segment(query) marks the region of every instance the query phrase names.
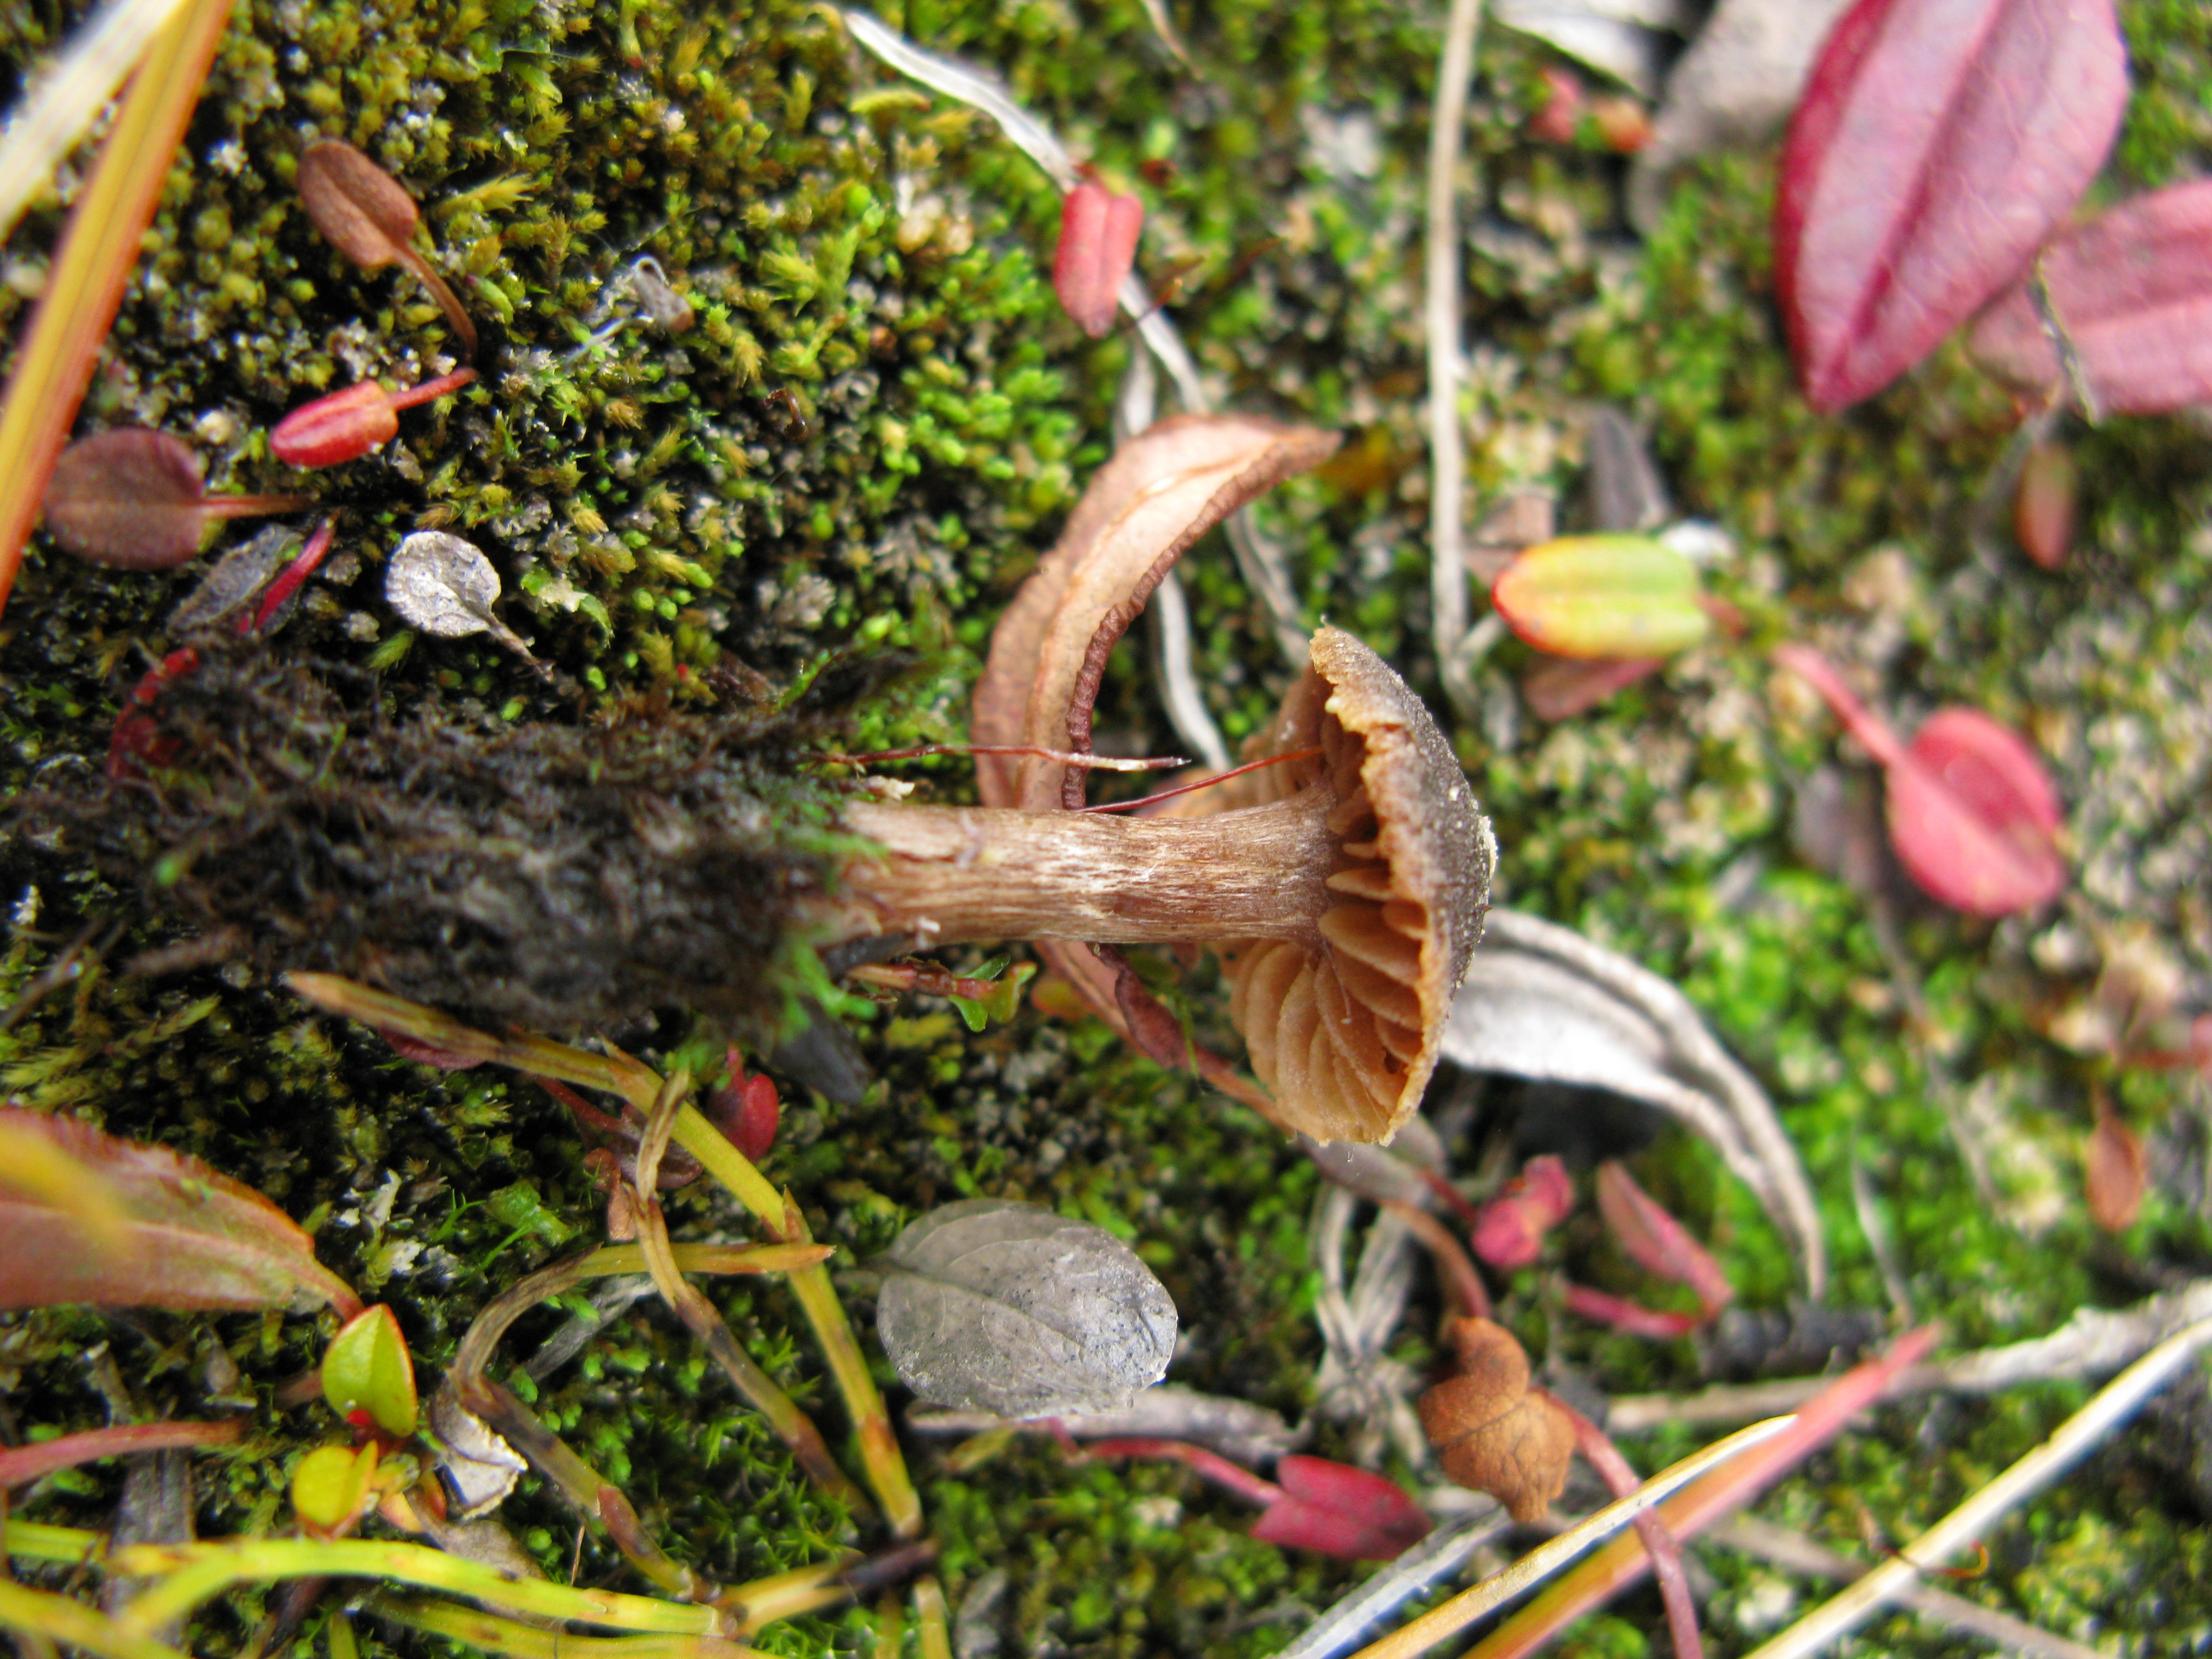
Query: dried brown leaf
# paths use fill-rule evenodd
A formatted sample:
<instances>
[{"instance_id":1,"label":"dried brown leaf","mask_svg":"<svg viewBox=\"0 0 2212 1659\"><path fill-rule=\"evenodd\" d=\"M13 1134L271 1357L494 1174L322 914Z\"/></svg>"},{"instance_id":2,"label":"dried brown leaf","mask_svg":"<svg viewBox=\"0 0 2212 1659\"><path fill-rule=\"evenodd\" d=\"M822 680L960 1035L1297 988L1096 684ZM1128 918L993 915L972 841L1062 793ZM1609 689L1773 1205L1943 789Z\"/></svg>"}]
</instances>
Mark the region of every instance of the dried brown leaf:
<instances>
[{"instance_id":1,"label":"dried brown leaf","mask_svg":"<svg viewBox=\"0 0 2212 1659\"><path fill-rule=\"evenodd\" d=\"M454 293L411 243L421 217L416 203L399 182L355 146L339 140L323 140L310 145L300 156L295 182L308 215L324 237L363 270L372 272L394 262L403 265L428 289L469 355L474 356L478 338L473 324Z\"/></svg>"},{"instance_id":2,"label":"dried brown leaf","mask_svg":"<svg viewBox=\"0 0 2212 1659\"><path fill-rule=\"evenodd\" d=\"M1459 1484L1495 1496L1520 1522L1539 1520L1563 1489L1576 1441L1572 1422L1547 1395L1531 1392L1528 1356L1510 1332L1486 1319L1453 1320L1449 1334L1457 1355L1455 1373L1427 1390L1417 1402L1418 1415L1447 1475Z\"/></svg>"},{"instance_id":3,"label":"dried brown leaf","mask_svg":"<svg viewBox=\"0 0 2212 1659\"><path fill-rule=\"evenodd\" d=\"M95 434L70 446L59 457L45 494L46 529L67 551L92 562L134 570L166 569L196 556L207 526L201 461L187 445L170 434L148 428L119 428Z\"/></svg>"}]
</instances>

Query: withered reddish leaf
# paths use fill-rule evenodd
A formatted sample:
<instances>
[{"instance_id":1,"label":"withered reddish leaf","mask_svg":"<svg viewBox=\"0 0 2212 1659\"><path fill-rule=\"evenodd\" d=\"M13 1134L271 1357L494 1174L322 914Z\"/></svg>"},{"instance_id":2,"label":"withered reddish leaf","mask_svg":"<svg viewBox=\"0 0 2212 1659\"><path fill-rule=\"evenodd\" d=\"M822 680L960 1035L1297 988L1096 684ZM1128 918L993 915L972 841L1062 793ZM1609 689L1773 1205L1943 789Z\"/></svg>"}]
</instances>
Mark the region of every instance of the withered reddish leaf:
<instances>
[{"instance_id":1,"label":"withered reddish leaf","mask_svg":"<svg viewBox=\"0 0 2212 1659\"><path fill-rule=\"evenodd\" d=\"M1574 1201L1573 1184L1559 1158L1546 1154L1530 1160L1521 1174L1481 1208L1473 1231L1472 1243L1476 1255L1492 1267L1509 1271L1528 1264L1538 1257L1545 1235L1570 1212Z\"/></svg>"},{"instance_id":2,"label":"withered reddish leaf","mask_svg":"<svg viewBox=\"0 0 2212 1659\"><path fill-rule=\"evenodd\" d=\"M2135 1131L2108 1111L2100 1115L2086 1147L2086 1194L2092 1218L2104 1231L2118 1233L2132 1224L2139 1214L2148 1186L2143 1146Z\"/></svg>"},{"instance_id":3,"label":"withered reddish leaf","mask_svg":"<svg viewBox=\"0 0 2212 1659\"><path fill-rule=\"evenodd\" d=\"M1715 1260L1664 1207L1645 1193L1623 1164L1610 1158L1601 1164L1596 1176L1596 1192L1601 1216L1626 1255L1649 1273L1688 1286L1697 1294L1709 1316L1732 1298L1734 1291Z\"/></svg>"},{"instance_id":4,"label":"withered reddish leaf","mask_svg":"<svg viewBox=\"0 0 2212 1659\"><path fill-rule=\"evenodd\" d=\"M125 1218L119 1235L88 1226L81 1212L58 1206L45 1193L14 1182L11 1167L0 1166L0 1307L21 1308L75 1303L188 1310L284 1308L302 1294L326 1301L345 1318L358 1315L362 1306L349 1288L314 1259L312 1239L264 1196L184 1154L107 1135L81 1122L18 1109L0 1109L0 1126L11 1136L34 1137L84 1169L86 1179L101 1182Z\"/></svg>"},{"instance_id":5,"label":"withered reddish leaf","mask_svg":"<svg viewBox=\"0 0 2212 1659\"><path fill-rule=\"evenodd\" d=\"M2056 793L2037 755L2022 738L1978 711L1952 707L1930 716L1909 748L1853 695L1831 665L1810 648L1792 644L1776 648L1775 659L1811 683L1849 730L1887 769L1888 826L1893 847L1912 880L1939 902L1968 913L1992 917L2036 908L2057 896L2068 881L2068 869L2054 839L2062 818Z\"/></svg>"},{"instance_id":6,"label":"withered reddish leaf","mask_svg":"<svg viewBox=\"0 0 2212 1659\"><path fill-rule=\"evenodd\" d=\"M146 428L120 427L82 440L63 450L46 489L44 507L47 530L67 551L90 562L126 569L166 569L197 555L207 526L201 461L186 443L167 434Z\"/></svg>"},{"instance_id":7,"label":"withered reddish leaf","mask_svg":"<svg viewBox=\"0 0 2212 1659\"><path fill-rule=\"evenodd\" d=\"M1110 331L1117 312L1120 287L1132 270L1144 215L1142 204L1136 197L1113 192L1095 181L1085 180L1064 198L1061 227L1053 268L1055 294L1071 317L1094 339Z\"/></svg>"},{"instance_id":8,"label":"withered reddish leaf","mask_svg":"<svg viewBox=\"0 0 2212 1659\"><path fill-rule=\"evenodd\" d=\"M1518 1522L1539 1520L1563 1489L1576 1440L1572 1423L1548 1396L1529 1392L1530 1372L1526 1353L1512 1334L1487 1319L1454 1319L1449 1332L1458 1360L1455 1372L1425 1392L1416 1403L1417 1414L1446 1474L1455 1482L1496 1497Z\"/></svg>"},{"instance_id":9,"label":"withered reddish leaf","mask_svg":"<svg viewBox=\"0 0 2212 1659\"><path fill-rule=\"evenodd\" d=\"M1284 1494L1269 1506L1250 1530L1251 1537L1283 1547L1302 1548L1349 1559L1391 1560L1429 1533L1430 1518L1401 1487L1381 1474L1327 1459L1293 1454L1279 1459L1275 1475Z\"/></svg>"},{"instance_id":10,"label":"withered reddish leaf","mask_svg":"<svg viewBox=\"0 0 2212 1659\"><path fill-rule=\"evenodd\" d=\"M2014 533L2024 552L2041 568L2056 571L2063 564L2072 539L2078 489L2078 470L2070 448L2061 441L2045 439L2033 445L2024 460L2017 488L2014 506Z\"/></svg>"},{"instance_id":11,"label":"withered reddish leaf","mask_svg":"<svg viewBox=\"0 0 2212 1659\"><path fill-rule=\"evenodd\" d=\"M356 146L340 140L325 140L309 145L299 158L295 185L312 221L324 237L363 270L373 270L400 259L419 222L419 208L404 186Z\"/></svg>"},{"instance_id":12,"label":"withered reddish leaf","mask_svg":"<svg viewBox=\"0 0 2212 1659\"><path fill-rule=\"evenodd\" d=\"M2073 228L2052 241L2042 258L2043 272L2053 313L2068 334L2094 395L2106 411L2156 413L2212 400L2212 180L2198 180L2134 199ZM2047 393L2060 374L2057 353L2023 283L1988 310L1972 333L1970 348L1983 362L2011 380Z\"/></svg>"},{"instance_id":13,"label":"withered reddish leaf","mask_svg":"<svg viewBox=\"0 0 2212 1659\"><path fill-rule=\"evenodd\" d=\"M1564 659L1543 661L1523 678L1520 690L1532 714L1548 722L1561 721L1607 700L1620 691L1661 670L1666 664L1663 658L1601 658L1586 659Z\"/></svg>"},{"instance_id":14,"label":"withered reddish leaf","mask_svg":"<svg viewBox=\"0 0 2212 1659\"><path fill-rule=\"evenodd\" d=\"M971 733L977 744L1088 749L1091 708L1105 658L1171 567L1206 531L1282 479L1312 467L1334 453L1339 434L1243 416L1183 416L1160 422L1124 444L1087 486L1055 545L1024 583L997 626L971 704ZM1043 760L977 757L977 785L984 805L1051 810L1079 804L1085 773ZM1133 1035L1116 994L1119 971L1085 946L1045 939L1035 946L1048 968L1073 987L1087 1006L1125 1038Z\"/></svg>"},{"instance_id":15,"label":"withered reddish leaf","mask_svg":"<svg viewBox=\"0 0 2212 1659\"><path fill-rule=\"evenodd\" d=\"M2125 54L2110 0L1856 0L1826 39L1789 132L1776 205L1776 280L1802 387L1816 408L1836 410L1877 392L1923 358L1946 334L2014 278L2098 170L2116 132L2128 89Z\"/></svg>"}]
</instances>

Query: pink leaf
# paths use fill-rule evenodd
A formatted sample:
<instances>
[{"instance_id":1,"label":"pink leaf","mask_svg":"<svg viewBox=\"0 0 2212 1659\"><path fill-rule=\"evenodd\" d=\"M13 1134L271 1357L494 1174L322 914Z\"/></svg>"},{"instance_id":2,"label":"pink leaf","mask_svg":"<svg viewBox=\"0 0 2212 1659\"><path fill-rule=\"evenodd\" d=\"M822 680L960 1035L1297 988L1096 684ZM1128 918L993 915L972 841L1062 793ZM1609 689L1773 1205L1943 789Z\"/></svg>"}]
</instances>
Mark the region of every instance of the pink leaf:
<instances>
[{"instance_id":1,"label":"pink leaf","mask_svg":"<svg viewBox=\"0 0 2212 1659\"><path fill-rule=\"evenodd\" d=\"M1818 58L1785 144L1776 211L1776 281L1802 386L1815 408L1837 410L1877 392L1917 362L2021 270L2097 171L2115 135L2128 92L2124 49L2110 0L1857 0L1838 22Z\"/></svg>"},{"instance_id":2,"label":"pink leaf","mask_svg":"<svg viewBox=\"0 0 2212 1659\"><path fill-rule=\"evenodd\" d=\"M2044 256L2043 269L2052 311L2071 340L2094 395L2108 411L2149 414L2212 400L2212 180L2198 180L2136 198L2075 227L2054 240ZM1970 337L1973 354L1996 372L2047 393L2060 374L2057 353L2022 283L1987 311Z\"/></svg>"},{"instance_id":3,"label":"pink leaf","mask_svg":"<svg viewBox=\"0 0 2212 1659\"><path fill-rule=\"evenodd\" d=\"M2078 471L2070 449L2062 442L2046 439L2032 445L2023 462L2014 501L2014 536L2031 560L2044 570L2056 570L2062 567L2073 538L2078 490Z\"/></svg>"},{"instance_id":4,"label":"pink leaf","mask_svg":"<svg viewBox=\"0 0 2212 1659\"><path fill-rule=\"evenodd\" d=\"M1060 235L1054 265L1054 287L1063 307L1091 338L1102 337L1113 328L1121 283L1133 268L1144 207L1136 197L1115 193L1093 180L1080 182L1064 199Z\"/></svg>"},{"instance_id":5,"label":"pink leaf","mask_svg":"<svg viewBox=\"0 0 2212 1659\"><path fill-rule=\"evenodd\" d=\"M1522 1172L1480 1212L1471 1241L1476 1255L1493 1267L1508 1270L1525 1266L1537 1259L1545 1235L1569 1212L1575 1200L1571 1182L1559 1158L1547 1155L1531 1159Z\"/></svg>"},{"instance_id":6,"label":"pink leaf","mask_svg":"<svg viewBox=\"0 0 2212 1659\"><path fill-rule=\"evenodd\" d=\"M1733 1288L1713 1258L1666 1209L1650 1196L1617 1160L1607 1160L1597 1170L1596 1188L1601 1213L1625 1253L1648 1273L1689 1286L1698 1296L1708 1318L1733 1297Z\"/></svg>"},{"instance_id":7,"label":"pink leaf","mask_svg":"<svg viewBox=\"0 0 2212 1659\"><path fill-rule=\"evenodd\" d=\"M0 1140L62 1161L72 1186L91 1188L120 1220L100 1222L70 1189L57 1190L47 1170L15 1155L0 1164L0 1307L23 1308L75 1303L183 1310L283 1308L302 1293L327 1302L346 1319L360 1314L362 1306L349 1288L316 1261L311 1237L261 1194L182 1153L111 1137L82 1122L24 1110L0 1109Z\"/></svg>"},{"instance_id":8,"label":"pink leaf","mask_svg":"<svg viewBox=\"0 0 2212 1659\"><path fill-rule=\"evenodd\" d=\"M1908 764L1890 770L1887 809L1891 841L1909 875L1934 898L1970 914L1995 916L2038 908L2064 890L2069 874L2053 838L2061 818L2054 789L2033 750L2016 733L1970 708L1948 708L1931 716L1914 737Z\"/></svg>"},{"instance_id":9,"label":"pink leaf","mask_svg":"<svg viewBox=\"0 0 2212 1659\"><path fill-rule=\"evenodd\" d=\"M1399 1486L1380 1474L1322 1458L1293 1455L1279 1459L1276 1474L1283 1495L1270 1504L1249 1533L1252 1537L1284 1547L1310 1550L1349 1559L1382 1560L1393 1559L1428 1534L1431 1522L1419 1507Z\"/></svg>"},{"instance_id":10,"label":"pink leaf","mask_svg":"<svg viewBox=\"0 0 2212 1659\"><path fill-rule=\"evenodd\" d=\"M2036 908L2053 899L2066 885L2069 872L2054 838L2062 819L2057 795L2039 757L2022 738L1974 709L1948 708L1929 719L1909 748L1900 744L1893 730L1857 701L1832 665L1812 649L1792 644L1776 648L1775 659L1810 682L1853 734L1887 769L1888 825L1892 845L1911 879L1937 901L1970 914L1993 917Z\"/></svg>"},{"instance_id":11,"label":"pink leaf","mask_svg":"<svg viewBox=\"0 0 2212 1659\"><path fill-rule=\"evenodd\" d=\"M2115 1233L2125 1231L2138 1218L2147 1189L2145 1152L2139 1135L2108 1111L2100 1115L2087 1146L2085 1160L2086 1194L2092 1218L2103 1230Z\"/></svg>"}]
</instances>

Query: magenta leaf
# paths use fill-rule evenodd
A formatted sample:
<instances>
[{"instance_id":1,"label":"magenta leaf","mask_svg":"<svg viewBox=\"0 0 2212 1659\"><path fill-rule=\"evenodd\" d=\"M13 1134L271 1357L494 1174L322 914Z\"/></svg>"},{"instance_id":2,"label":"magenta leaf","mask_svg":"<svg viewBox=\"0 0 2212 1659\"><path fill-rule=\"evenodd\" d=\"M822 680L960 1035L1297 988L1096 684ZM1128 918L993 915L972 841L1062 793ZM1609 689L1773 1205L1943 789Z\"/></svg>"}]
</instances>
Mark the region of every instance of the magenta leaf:
<instances>
[{"instance_id":1,"label":"magenta leaf","mask_svg":"<svg viewBox=\"0 0 2212 1659\"><path fill-rule=\"evenodd\" d=\"M1380 1474L1322 1458L1292 1454L1279 1459L1275 1474L1283 1494L1269 1504L1250 1532L1251 1537L1283 1547L1306 1549L1348 1559L1383 1560L1393 1559L1428 1534L1431 1522L1420 1508L1399 1486Z\"/></svg>"},{"instance_id":2,"label":"magenta leaf","mask_svg":"<svg viewBox=\"0 0 2212 1659\"><path fill-rule=\"evenodd\" d=\"M1144 215L1142 204L1136 197L1115 193L1095 181L1085 180L1064 198L1060 237L1054 264L1054 287L1065 310L1093 338L1102 337L1113 327L1121 285L1132 269Z\"/></svg>"},{"instance_id":3,"label":"magenta leaf","mask_svg":"<svg viewBox=\"0 0 2212 1659\"><path fill-rule=\"evenodd\" d=\"M301 1297L326 1301L346 1319L360 1314L362 1306L349 1288L314 1259L313 1239L264 1195L167 1147L121 1140L78 1121L21 1109L0 1109L0 1126L13 1150L0 1174L0 1307L25 1308L76 1303L181 1310L282 1309ZM96 1197L106 1218L88 1209L87 1197Z\"/></svg>"},{"instance_id":4,"label":"magenta leaf","mask_svg":"<svg viewBox=\"0 0 2212 1659\"><path fill-rule=\"evenodd\" d=\"M1506 1271L1525 1266L1538 1257L1545 1235L1568 1213L1575 1201L1572 1183L1559 1158L1547 1154L1530 1160L1521 1176L1508 1183L1498 1196L1482 1207L1473 1231L1472 1243L1475 1255L1490 1266Z\"/></svg>"},{"instance_id":5,"label":"magenta leaf","mask_svg":"<svg viewBox=\"0 0 2212 1659\"><path fill-rule=\"evenodd\" d=\"M2115 135L2128 92L2125 52L2110 0L1857 0L1837 23L1818 58L1785 144L1776 211L1776 280L1802 387L1815 408L1834 411L1873 394L1922 360L1944 336L2014 278L2096 173Z\"/></svg>"},{"instance_id":6,"label":"magenta leaf","mask_svg":"<svg viewBox=\"0 0 2212 1659\"><path fill-rule=\"evenodd\" d=\"M1647 1194L1618 1160L1607 1160L1597 1170L1596 1188L1601 1213L1625 1254L1650 1273L1689 1286L1697 1295L1708 1318L1733 1297L1734 1291L1715 1260L1662 1206Z\"/></svg>"},{"instance_id":7,"label":"magenta leaf","mask_svg":"<svg viewBox=\"0 0 2212 1659\"><path fill-rule=\"evenodd\" d=\"M2037 908L2057 896L2068 883L2068 869L2053 838L2062 819L2054 788L2033 749L2019 735L1971 708L1946 708L1929 718L1912 739L1909 765L1891 769L1887 804L1892 842L1909 875L1934 898L1970 914L1995 916Z\"/></svg>"},{"instance_id":8,"label":"magenta leaf","mask_svg":"<svg viewBox=\"0 0 2212 1659\"><path fill-rule=\"evenodd\" d=\"M1838 717L1887 769L1888 827L1892 845L1906 872L1923 890L1945 905L1977 915L1997 916L2037 908L2057 896L2068 882L2068 869L2055 837L2062 818L2057 795L2038 756L2021 737L1976 710L1951 707L1930 717L1909 747L1855 697L1832 665L1810 648L1793 644L1777 647L1774 659L1812 684Z\"/></svg>"},{"instance_id":9,"label":"magenta leaf","mask_svg":"<svg viewBox=\"0 0 2212 1659\"><path fill-rule=\"evenodd\" d=\"M2134 199L2069 230L2051 243L2042 259L2052 313L2070 339L2094 395L2108 412L2155 413L2212 400L2212 180L2198 180ZM1987 311L1971 337L1971 349L1986 366L2015 381L2047 393L2059 374L2058 356L2022 283Z\"/></svg>"}]
</instances>

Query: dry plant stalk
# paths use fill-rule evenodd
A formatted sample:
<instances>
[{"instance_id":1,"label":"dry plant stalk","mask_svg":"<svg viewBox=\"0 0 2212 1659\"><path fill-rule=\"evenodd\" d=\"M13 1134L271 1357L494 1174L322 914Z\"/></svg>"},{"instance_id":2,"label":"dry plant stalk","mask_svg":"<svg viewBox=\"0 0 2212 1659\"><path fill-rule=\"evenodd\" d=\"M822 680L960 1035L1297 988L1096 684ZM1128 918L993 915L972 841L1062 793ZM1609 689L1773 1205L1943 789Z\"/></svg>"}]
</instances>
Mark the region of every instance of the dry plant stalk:
<instances>
[{"instance_id":1,"label":"dry plant stalk","mask_svg":"<svg viewBox=\"0 0 2212 1659\"><path fill-rule=\"evenodd\" d=\"M231 0L191 0L155 40L125 94L94 169L67 223L42 296L22 337L20 356L0 405L0 477L9 483L0 496L0 607L3 609L47 483L90 381L100 348L113 320L164 182L228 19Z\"/></svg>"}]
</instances>

